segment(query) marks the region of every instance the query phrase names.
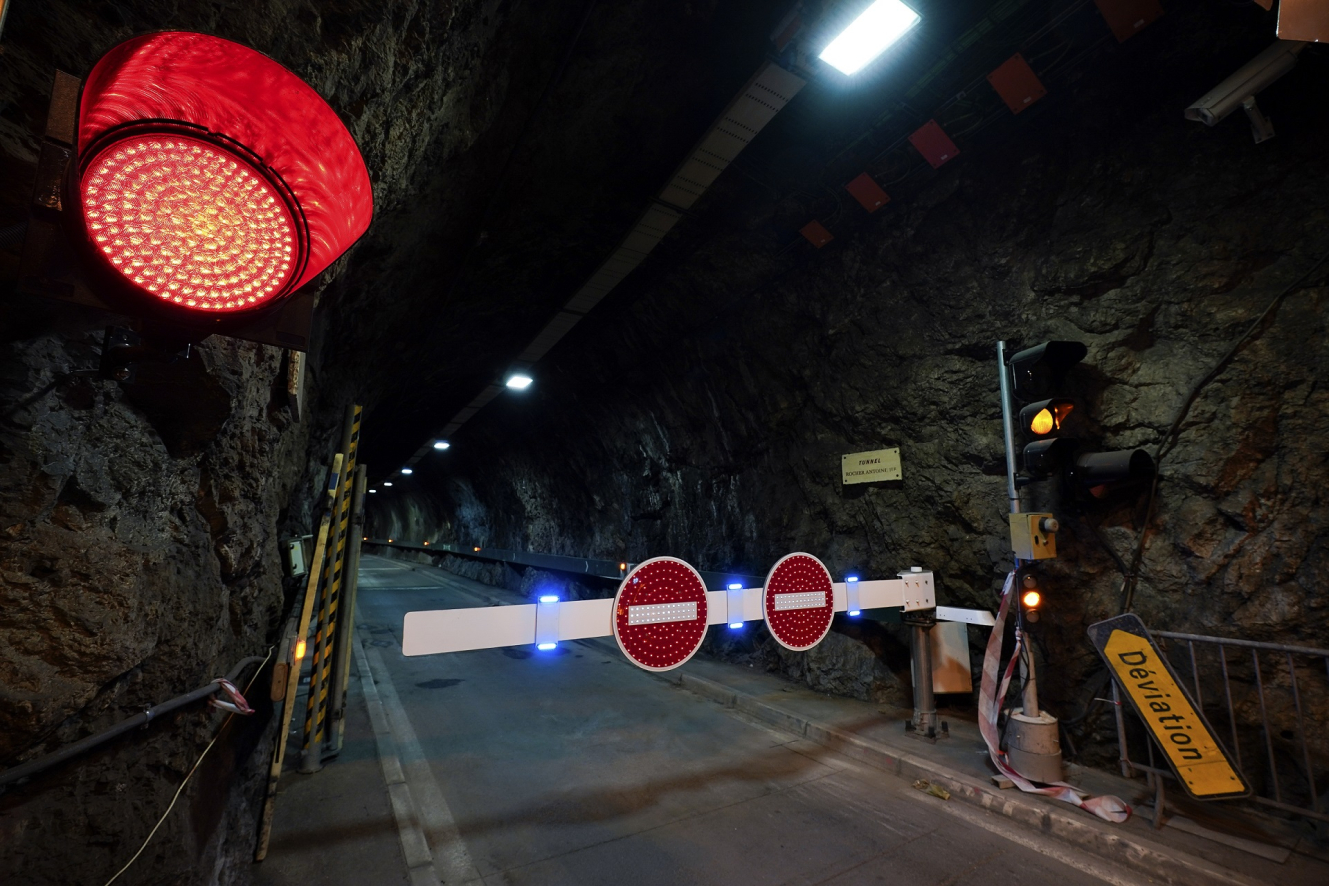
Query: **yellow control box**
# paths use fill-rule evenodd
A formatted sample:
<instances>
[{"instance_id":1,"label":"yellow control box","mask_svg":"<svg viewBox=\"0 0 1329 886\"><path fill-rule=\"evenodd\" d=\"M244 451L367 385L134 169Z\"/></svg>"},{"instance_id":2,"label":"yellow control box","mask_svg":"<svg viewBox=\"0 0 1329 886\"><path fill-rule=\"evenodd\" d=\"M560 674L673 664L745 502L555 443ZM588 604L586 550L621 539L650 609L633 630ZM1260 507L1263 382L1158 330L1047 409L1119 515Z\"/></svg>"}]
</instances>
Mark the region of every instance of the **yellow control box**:
<instances>
[{"instance_id":1,"label":"yellow control box","mask_svg":"<svg viewBox=\"0 0 1329 886\"><path fill-rule=\"evenodd\" d=\"M1016 513L1009 515L1012 548L1016 557L1022 560L1035 560L1056 558L1055 534L1059 527L1056 518L1050 513Z\"/></svg>"}]
</instances>

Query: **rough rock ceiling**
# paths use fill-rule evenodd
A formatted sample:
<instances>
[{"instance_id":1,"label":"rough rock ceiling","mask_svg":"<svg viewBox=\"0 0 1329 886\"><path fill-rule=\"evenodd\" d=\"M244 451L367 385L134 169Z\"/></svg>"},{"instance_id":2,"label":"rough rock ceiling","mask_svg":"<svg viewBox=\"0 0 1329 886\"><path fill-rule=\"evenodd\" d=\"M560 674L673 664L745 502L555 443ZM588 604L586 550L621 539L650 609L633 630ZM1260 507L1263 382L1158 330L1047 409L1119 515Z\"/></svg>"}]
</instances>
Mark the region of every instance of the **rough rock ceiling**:
<instances>
[{"instance_id":1,"label":"rough rock ceiling","mask_svg":"<svg viewBox=\"0 0 1329 886\"><path fill-rule=\"evenodd\" d=\"M784 3L712 2L563 3L554 8L513 5L494 34L494 42L456 94L469 94L475 138L461 143L442 129L402 200L383 211L327 299L324 395L329 407L353 396L370 405L362 452L374 479L389 474L487 384L491 383L614 248L707 126L771 52L769 35L788 8ZM720 181L748 183L722 198L705 198L665 244L689 250L715 226L749 228L761 261L782 258L800 226L815 216L836 215L848 197L839 186L966 85L966 81L1006 59L1028 35L1044 31L1046 46L1068 45L1086 25L1082 17L1062 21L1060 14L1077 5L1050 0L1003 3L919 3L928 26L864 78L816 80L745 152ZM628 278L667 273L668 258Z\"/></svg>"}]
</instances>

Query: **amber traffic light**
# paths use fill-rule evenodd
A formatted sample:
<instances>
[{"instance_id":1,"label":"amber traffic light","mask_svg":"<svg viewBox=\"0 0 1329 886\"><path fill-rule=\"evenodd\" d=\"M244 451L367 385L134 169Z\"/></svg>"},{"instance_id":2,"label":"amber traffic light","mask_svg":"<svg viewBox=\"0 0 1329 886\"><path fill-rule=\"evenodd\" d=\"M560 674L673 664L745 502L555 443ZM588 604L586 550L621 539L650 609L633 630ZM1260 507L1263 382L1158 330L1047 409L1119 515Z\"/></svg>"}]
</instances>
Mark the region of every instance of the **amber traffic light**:
<instances>
[{"instance_id":1,"label":"amber traffic light","mask_svg":"<svg viewBox=\"0 0 1329 886\"><path fill-rule=\"evenodd\" d=\"M1009 362L1014 395L1025 404L1019 414L1019 426L1027 442L1022 452L1023 475L1016 480L1022 484L1062 476L1075 488L1099 498L1116 485L1152 475L1154 462L1143 449L1106 452L1085 451L1086 442L1068 433L1067 420L1076 409L1075 400L1059 395L1069 372L1088 354L1084 343L1069 341L1049 341L1016 353Z\"/></svg>"}]
</instances>

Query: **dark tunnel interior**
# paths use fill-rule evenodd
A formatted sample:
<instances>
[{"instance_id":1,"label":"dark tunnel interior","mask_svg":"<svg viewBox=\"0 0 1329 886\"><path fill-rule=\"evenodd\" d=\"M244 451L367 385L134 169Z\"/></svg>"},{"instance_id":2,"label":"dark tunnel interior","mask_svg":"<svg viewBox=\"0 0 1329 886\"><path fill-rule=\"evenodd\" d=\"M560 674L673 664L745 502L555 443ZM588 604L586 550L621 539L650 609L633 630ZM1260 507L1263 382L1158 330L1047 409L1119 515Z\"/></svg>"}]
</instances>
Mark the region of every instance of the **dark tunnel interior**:
<instances>
[{"instance_id":1,"label":"dark tunnel interior","mask_svg":"<svg viewBox=\"0 0 1329 886\"><path fill-rule=\"evenodd\" d=\"M5 0L0 32L0 777L139 716L131 730L31 775L0 782L0 883L283 884L399 882L875 882L881 860L820 881L760 842L743 845L769 867L729 868L725 846L696 841L710 868L673 867L663 837L623 867L522 867L500 841L542 846L532 827L595 828L657 812L704 783L791 778L724 757L707 776L661 764L640 787L602 787L579 775L520 806L534 776L502 755L540 734L485 708L518 703L559 725L560 748L608 755L609 734L641 743L640 756L608 756L623 774L654 766L668 735L691 748L719 724L635 712L638 669L589 666L631 660L628 594L654 558L676 558L697 596L639 598L684 607L696 629L678 689L748 679L725 704L754 689L881 718L901 741L931 702L953 737L916 743L966 757L988 790L984 653L1020 657L1008 696L996 699L1011 765L1026 766L1016 707L1040 704L1059 772L1095 795L1129 775L1136 820L1167 778L1170 814L1245 840L1281 840L1284 875L1236 867L1231 882L1319 883L1329 869L1329 338L1329 53L1329 12L1312 0L801 0L115 0ZM242 329L221 311L204 322L159 298L139 311L133 272L104 263L91 226L92 126L129 100L112 82L100 111L91 97L109 52L134 37L179 31L232 41L277 63L325 118L265 85L225 114L270 116L272 144L311 144L300 173L226 134L173 124L156 134L254 159L310 272ZM1242 790L1208 803L1141 709L1093 627L1117 617L1147 626ZM401 611L530 605L526 639L415 660L405 639ZM324 867L296 861L297 785L333 780L368 779L319 802L381 805L380 824L307 831ZM297 775L303 699L339 681L352 688L328 714L357 737L317 775ZM904 36L850 74L818 55L868 7L907 10ZM791 552L805 556L790 594L826 587L825 619L809 648L783 637L774 588ZM376 716L391 724L426 845L421 863L390 812L399 801ZM919 697L919 637L941 637L946 628L962 686ZM1197 845L1120 862L1154 882L1221 882L1209 868L1167 867L1208 851ZM367 177L359 210L334 185L309 197L357 147ZM433 807L394 716L401 701L440 784ZM854 604L922 576L935 602ZM353 407L363 515L351 519L355 475L339 476ZM168 61L151 59L142 89L174 108ZM212 73L226 84L256 83L263 65L229 60ZM324 623L334 580L346 591L345 638ZM147 111L98 135L103 145L170 115ZM1018 356L1044 342L1079 342L1024 371ZM1025 883L1092 877L1089 868L1027 869ZM1192 109L1226 86L1232 99L1211 126ZM895 474L851 475L858 457L897 459ZM932 606L997 614L1005 627L959 621ZM377 847L338 874L336 842ZM253 861L277 791L272 859ZM601 633L568 634L581 611L604 613ZM563 688L510 689L517 666ZM1027 450L1046 398L1051 448ZM845 751L806 725L798 740ZM1177 832L1137 821L1142 842ZM431 826L428 808L449 810L456 824ZM414 693L441 707L428 726ZM52 136L66 118L78 139Z\"/></svg>"}]
</instances>

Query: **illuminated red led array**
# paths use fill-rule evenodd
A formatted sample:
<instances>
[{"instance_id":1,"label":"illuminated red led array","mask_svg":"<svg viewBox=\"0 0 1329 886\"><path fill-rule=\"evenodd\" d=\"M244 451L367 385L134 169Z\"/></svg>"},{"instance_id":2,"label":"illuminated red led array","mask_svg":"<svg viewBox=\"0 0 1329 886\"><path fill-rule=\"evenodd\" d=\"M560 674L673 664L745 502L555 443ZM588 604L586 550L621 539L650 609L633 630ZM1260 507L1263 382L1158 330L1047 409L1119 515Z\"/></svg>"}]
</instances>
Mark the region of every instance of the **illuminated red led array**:
<instances>
[{"instance_id":1,"label":"illuminated red led array","mask_svg":"<svg viewBox=\"0 0 1329 886\"><path fill-rule=\"evenodd\" d=\"M239 157L213 145L187 137L142 135L115 142L96 156L82 177L82 204L89 234L110 263L131 282L165 301L190 309L224 312L255 308L280 293L296 269L297 232L287 207L271 183Z\"/></svg>"},{"instance_id":2,"label":"illuminated red led array","mask_svg":"<svg viewBox=\"0 0 1329 886\"><path fill-rule=\"evenodd\" d=\"M802 651L817 645L829 630L833 616L834 597L831 576L823 564L816 558L808 554L796 553L786 556L776 563L767 578L764 594L764 613L768 627L777 641L791 650ZM818 594L825 603L814 608L777 609L776 594Z\"/></svg>"},{"instance_id":3,"label":"illuminated red led array","mask_svg":"<svg viewBox=\"0 0 1329 886\"><path fill-rule=\"evenodd\" d=\"M683 664L698 650L704 637L707 623L707 599L705 586L695 570L681 560L662 557L642 562L624 580L615 599L614 634L622 650L637 665L649 670L666 670ZM692 603L696 606L696 617L690 620L634 625L629 624L630 607Z\"/></svg>"}]
</instances>

